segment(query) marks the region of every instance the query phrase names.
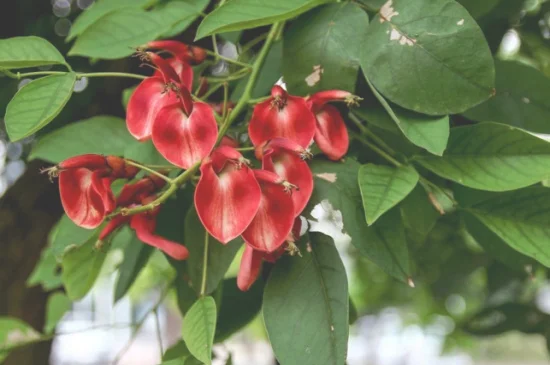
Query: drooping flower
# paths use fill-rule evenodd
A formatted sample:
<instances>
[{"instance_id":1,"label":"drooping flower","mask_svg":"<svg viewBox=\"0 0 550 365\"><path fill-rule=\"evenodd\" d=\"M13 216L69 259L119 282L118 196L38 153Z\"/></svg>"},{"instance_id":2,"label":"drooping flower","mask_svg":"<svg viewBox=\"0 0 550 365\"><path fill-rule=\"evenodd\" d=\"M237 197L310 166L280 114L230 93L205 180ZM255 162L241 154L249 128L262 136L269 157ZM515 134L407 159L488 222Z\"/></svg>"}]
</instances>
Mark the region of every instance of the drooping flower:
<instances>
[{"instance_id":1,"label":"drooping flower","mask_svg":"<svg viewBox=\"0 0 550 365\"><path fill-rule=\"evenodd\" d=\"M254 170L254 174L261 188L261 201L260 206L253 220L242 234L243 239L256 250L268 252L273 252L279 248L286 240L291 231L294 222L295 214L291 193L296 187L280 178L276 173L264 170Z\"/></svg>"},{"instance_id":2,"label":"drooping flower","mask_svg":"<svg viewBox=\"0 0 550 365\"><path fill-rule=\"evenodd\" d=\"M226 243L242 234L254 218L259 208L261 200L261 190L252 170L247 166L247 162L241 154L233 148L228 146L220 146L212 152L210 156L203 160L201 167L201 176L196 188L194 199L198 215L206 230L215 238L222 243Z\"/></svg>"},{"instance_id":3,"label":"drooping flower","mask_svg":"<svg viewBox=\"0 0 550 365\"><path fill-rule=\"evenodd\" d=\"M271 97L255 106L249 126L249 135L252 142L256 146L276 137L280 137L288 139L297 143L303 147L308 147L314 138L315 132L315 117L303 98L290 95L280 86L276 85L271 89Z\"/></svg>"},{"instance_id":4,"label":"drooping flower","mask_svg":"<svg viewBox=\"0 0 550 365\"><path fill-rule=\"evenodd\" d=\"M179 77L171 66L163 59L159 56L150 52L146 52L144 57L149 60L158 68L160 75L149 77L141 82L133 93L128 103L126 121L129 132L137 139L141 141L149 139L151 136L153 124L158 112L165 106L178 103L178 90L181 90Z\"/></svg>"},{"instance_id":5,"label":"drooping flower","mask_svg":"<svg viewBox=\"0 0 550 365\"><path fill-rule=\"evenodd\" d=\"M336 101L344 101L350 105L356 103L358 98L349 92L338 90L329 90L316 93L306 99L310 107L316 118L316 124L315 141L323 153L325 153L330 160L339 160L346 154L349 146L349 138L347 129L343 119L338 109L327 102Z\"/></svg>"},{"instance_id":6,"label":"drooping flower","mask_svg":"<svg viewBox=\"0 0 550 365\"><path fill-rule=\"evenodd\" d=\"M158 151L169 161L177 166L187 169L207 156L213 149L217 140L218 128L214 113L208 104L200 102L193 102L191 95L186 89L181 89L179 95L179 101L173 104L165 106L157 114L152 126L152 136L153 142Z\"/></svg>"}]
</instances>

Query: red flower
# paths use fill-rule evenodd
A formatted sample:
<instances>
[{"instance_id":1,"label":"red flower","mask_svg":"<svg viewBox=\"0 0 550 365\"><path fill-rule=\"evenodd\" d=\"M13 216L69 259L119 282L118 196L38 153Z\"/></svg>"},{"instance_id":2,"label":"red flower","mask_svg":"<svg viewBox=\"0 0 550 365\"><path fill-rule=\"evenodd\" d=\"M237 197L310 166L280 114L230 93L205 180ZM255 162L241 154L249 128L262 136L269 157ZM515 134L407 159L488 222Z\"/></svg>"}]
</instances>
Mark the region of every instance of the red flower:
<instances>
[{"instance_id":1,"label":"red flower","mask_svg":"<svg viewBox=\"0 0 550 365\"><path fill-rule=\"evenodd\" d=\"M242 234L254 218L260 205L261 199L261 190L252 170L247 167L247 162L239 152L228 146L221 146L212 152L211 156L205 159L201 166L201 176L196 188L194 199L198 215L206 230L214 237L222 243L226 243Z\"/></svg>"},{"instance_id":2,"label":"red flower","mask_svg":"<svg viewBox=\"0 0 550 365\"><path fill-rule=\"evenodd\" d=\"M343 119L337 108L326 103L332 101L343 100L349 103L355 103L357 98L347 91L335 90L324 91L319 92L307 98L307 101L316 118L316 124L315 141L319 147L327 156L330 160L339 160L346 154L349 146L349 138L347 129Z\"/></svg>"},{"instance_id":3,"label":"red flower","mask_svg":"<svg viewBox=\"0 0 550 365\"><path fill-rule=\"evenodd\" d=\"M281 87L276 85L271 90L271 98L256 105L249 126L249 135L253 144L257 146L271 139L278 137L286 138L295 142L304 147L308 147L312 141L315 134L315 118L309 107L303 98L290 95Z\"/></svg>"},{"instance_id":4,"label":"red flower","mask_svg":"<svg viewBox=\"0 0 550 365\"><path fill-rule=\"evenodd\" d=\"M182 85L184 85L190 92L193 82L193 70L190 64L192 63L197 64L202 63L206 55L205 51L199 47L189 46L181 42L170 40L161 40L159 41L152 41L147 44L147 48L158 49L169 52L173 57L168 58L166 61L175 71L179 75L179 79ZM161 71L157 71L154 76L161 76Z\"/></svg>"},{"instance_id":5,"label":"red flower","mask_svg":"<svg viewBox=\"0 0 550 365\"><path fill-rule=\"evenodd\" d=\"M115 200L110 187L111 182L118 178L132 178L137 174L138 170L132 166L126 165L123 159L113 156L105 156L90 154L70 158L62 162L57 166L47 170L52 176L59 175L59 187L62 204L67 215L75 224L84 228L94 228L100 225L106 215L113 211L115 207Z\"/></svg>"},{"instance_id":6,"label":"red flower","mask_svg":"<svg viewBox=\"0 0 550 365\"><path fill-rule=\"evenodd\" d=\"M179 77L174 70L164 59L153 53L147 52L143 56L152 62L158 68L160 75L147 78L140 83L132 95L128 103L127 112L127 126L130 133L137 139L141 141L149 139L151 135L153 123L159 111L165 106L173 104L178 102L177 90L179 90Z\"/></svg>"},{"instance_id":7,"label":"red flower","mask_svg":"<svg viewBox=\"0 0 550 365\"><path fill-rule=\"evenodd\" d=\"M214 113L208 104L200 102L193 102L191 95L186 89L181 89L179 102L164 107L159 111L153 123L152 132L153 143L159 152L169 161L177 166L187 169L207 156L216 144L218 129Z\"/></svg>"},{"instance_id":8,"label":"red flower","mask_svg":"<svg viewBox=\"0 0 550 365\"><path fill-rule=\"evenodd\" d=\"M242 234L242 236L249 245L260 251L272 252L278 249L286 240L292 229L295 216L295 212L291 195L291 189L296 187L280 178L276 173L264 170L254 170L254 174L261 188L261 201L260 206L254 218L250 224Z\"/></svg>"}]
</instances>

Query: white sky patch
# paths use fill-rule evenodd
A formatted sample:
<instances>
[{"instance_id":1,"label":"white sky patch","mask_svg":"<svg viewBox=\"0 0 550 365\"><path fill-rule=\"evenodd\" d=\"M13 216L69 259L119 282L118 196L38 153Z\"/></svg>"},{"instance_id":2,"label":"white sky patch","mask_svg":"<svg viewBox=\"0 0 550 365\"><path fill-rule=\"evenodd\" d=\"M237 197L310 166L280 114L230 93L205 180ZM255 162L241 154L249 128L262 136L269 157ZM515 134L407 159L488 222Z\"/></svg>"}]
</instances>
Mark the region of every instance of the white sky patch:
<instances>
[{"instance_id":1,"label":"white sky patch","mask_svg":"<svg viewBox=\"0 0 550 365\"><path fill-rule=\"evenodd\" d=\"M380 12L380 22L383 23L386 21L391 21L391 19L395 16L399 15L399 11L398 13L393 7L393 0L389 0L381 7Z\"/></svg>"},{"instance_id":2,"label":"white sky patch","mask_svg":"<svg viewBox=\"0 0 550 365\"><path fill-rule=\"evenodd\" d=\"M456 23L458 24L456 25L460 26L464 25L465 21L465 19L462 19Z\"/></svg>"},{"instance_id":3,"label":"white sky patch","mask_svg":"<svg viewBox=\"0 0 550 365\"><path fill-rule=\"evenodd\" d=\"M317 177L327 181L331 183L333 183L337 181L337 175L334 173L318 173L320 174L315 174Z\"/></svg>"},{"instance_id":4,"label":"white sky patch","mask_svg":"<svg viewBox=\"0 0 550 365\"><path fill-rule=\"evenodd\" d=\"M314 66L313 67L313 72L305 78L305 83L306 81L307 85L311 87L317 84L321 79L321 75L324 71L324 69L320 66L322 65L316 65Z\"/></svg>"},{"instance_id":5,"label":"white sky patch","mask_svg":"<svg viewBox=\"0 0 550 365\"><path fill-rule=\"evenodd\" d=\"M391 32L390 35L390 40L393 41L398 41L400 45L404 45L413 46L416 42L416 40L408 37L405 35L401 34L398 30L394 28Z\"/></svg>"}]
</instances>

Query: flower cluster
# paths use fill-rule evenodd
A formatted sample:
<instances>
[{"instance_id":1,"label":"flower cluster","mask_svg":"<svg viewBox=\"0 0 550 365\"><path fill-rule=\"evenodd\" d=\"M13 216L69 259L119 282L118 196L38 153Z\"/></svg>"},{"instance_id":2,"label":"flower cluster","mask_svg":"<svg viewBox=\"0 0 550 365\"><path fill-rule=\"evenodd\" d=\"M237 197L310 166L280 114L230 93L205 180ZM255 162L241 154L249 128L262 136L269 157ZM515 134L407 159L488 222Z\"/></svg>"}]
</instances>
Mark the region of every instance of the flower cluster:
<instances>
[{"instance_id":1,"label":"flower cluster","mask_svg":"<svg viewBox=\"0 0 550 365\"><path fill-rule=\"evenodd\" d=\"M286 251L296 252L295 240L299 235L301 227L300 215L310 199L313 189L313 175L306 161L312 157L308 148L314 142L329 159L338 160L346 154L349 144L346 126L337 108L327 103L334 101L344 101L349 105L357 100L350 92L335 90L319 92L305 98L291 95L281 86L273 86L270 97L255 105L248 129L249 136L259 168L253 168L251 162L239 152L237 141L227 136L220 136L215 114L230 103L210 104L196 100L191 93L194 75L192 65L204 61L206 54L204 50L174 41L154 41L145 47L169 52L171 56L165 59L152 52L140 51L139 55L156 69L154 74L140 82L129 101L126 121L129 132L139 141L151 140L161 155L174 165L187 170L200 164L200 177L195 190L194 203L201 222L210 235L224 244L240 236L246 244L237 283L241 290L248 290L257 278L263 261L274 262ZM107 216L111 218L101 231L99 241L107 240L122 225L129 224L140 240L160 249L174 259L182 260L188 258L188 251L182 244L170 241L155 234L156 220L161 208L156 202L166 183L174 184L173 180L164 177L160 172L135 180L140 164L115 156L83 155L68 159L49 170L52 175L58 175L62 203L67 214L77 225L90 229L98 227ZM116 199L110 185L117 179L132 180L123 187Z\"/></svg>"}]
</instances>

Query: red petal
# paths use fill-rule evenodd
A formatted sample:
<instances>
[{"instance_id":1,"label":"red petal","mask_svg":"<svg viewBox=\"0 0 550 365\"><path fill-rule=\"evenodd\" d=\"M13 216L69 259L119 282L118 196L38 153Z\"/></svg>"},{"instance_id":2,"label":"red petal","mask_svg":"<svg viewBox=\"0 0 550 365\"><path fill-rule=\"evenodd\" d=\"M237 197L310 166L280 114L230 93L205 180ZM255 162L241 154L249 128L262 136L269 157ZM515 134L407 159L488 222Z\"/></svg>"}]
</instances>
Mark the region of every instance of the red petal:
<instances>
[{"instance_id":1,"label":"red petal","mask_svg":"<svg viewBox=\"0 0 550 365\"><path fill-rule=\"evenodd\" d=\"M208 161L201 166L201 177L196 189L194 199L198 215L206 230L214 237L222 243L226 243L242 234L253 219L259 207L261 199L261 191L252 171L246 166L237 167L233 164L227 164L219 176L215 172L211 161Z\"/></svg>"},{"instance_id":2,"label":"red petal","mask_svg":"<svg viewBox=\"0 0 550 365\"><path fill-rule=\"evenodd\" d=\"M231 137L227 136L223 136L220 143L220 146L226 146L234 148L238 148L239 146L239 142L235 139Z\"/></svg>"},{"instance_id":3,"label":"red petal","mask_svg":"<svg viewBox=\"0 0 550 365\"><path fill-rule=\"evenodd\" d=\"M330 160L339 160L346 154L349 146L349 140L347 128L337 108L331 105L325 105L316 113L317 123L317 128L315 136L315 141L319 147L327 156Z\"/></svg>"},{"instance_id":4,"label":"red petal","mask_svg":"<svg viewBox=\"0 0 550 365\"><path fill-rule=\"evenodd\" d=\"M178 58L182 61L189 62L191 59L191 54L188 46L181 42L173 40L160 40L156 41L152 41L147 44L148 49L149 48L165 50Z\"/></svg>"},{"instance_id":5,"label":"red petal","mask_svg":"<svg viewBox=\"0 0 550 365\"><path fill-rule=\"evenodd\" d=\"M286 138L296 142L303 147L307 147L311 142L315 133L315 118L305 100L302 98L289 95L280 96L277 93L277 98L271 98L255 106L249 126L249 136L254 145L257 146L268 140L278 137Z\"/></svg>"},{"instance_id":6,"label":"red petal","mask_svg":"<svg viewBox=\"0 0 550 365\"><path fill-rule=\"evenodd\" d=\"M146 214L138 214L131 217L130 227L134 229L138 238L143 242L159 249L171 257L177 260L183 260L188 257L189 253L186 247L178 243L166 239L153 233L156 227L156 218Z\"/></svg>"},{"instance_id":7,"label":"red petal","mask_svg":"<svg viewBox=\"0 0 550 365\"><path fill-rule=\"evenodd\" d=\"M179 59L175 57L172 57L165 60L174 70L179 77L179 81L187 90L191 91L194 76L192 67L188 63L184 62ZM161 77L161 72L157 70L153 76L156 77Z\"/></svg>"},{"instance_id":8,"label":"red petal","mask_svg":"<svg viewBox=\"0 0 550 365\"><path fill-rule=\"evenodd\" d=\"M259 274L261 268L263 257L262 253L254 250L251 246L245 245L245 250L242 257L239 271L237 279L237 285L241 291L247 291L253 284L256 280Z\"/></svg>"},{"instance_id":9,"label":"red petal","mask_svg":"<svg viewBox=\"0 0 550 365\"><path fill-rule=\"evenodd\" d=\"M126 216L118 215L108 222L101 232L98 239L103 240L107 237L120 226L126 223L130 220L130 217Z\"/></svg>"},{"instance_id":10,"label":"red petal","mask_svg":"<svg viewBox=\"0 0 550 365\"><path fill-rule=\"evenodd\" d=\"M323 91L316 93L312 95L307 99L311 104L313 108L314 112L319 108L320 108L327 103L331 101L345 100L353 96L353 94L347 91L339 90L326 90L328 91Z\"/></svg>"},{"instance_id":11,"label":"red petal","mask_svg":"<svg viewBox=\"0 0 550 365\"><path fill-rule=\"evenodd\" d=\"M216 120L210 107L204 103L196 102L193 106L193 110L188 117L179 104L170 105L164 108L159 112L154 123L152 132L153 142L160 153L169 161L175 165L186 169L205 158L211 151L216 144L218 130Z\"/></svg>"},{"instance_id":12,"label":"red petal","mask_svg":"<svg viewBox=\"0 0 550 365\"><path fill-rule=\"evenodd\" d=\"M242 236L249 245L260 251L271 252L275 251L285 242L287 237L290 233L294 223L295 213L291 195L284 191L283 185L266 182L261 182L260 184L262 195L260 206L254 218L250 224L242 234ZM278 176L274 172L273 175Z\"/></svg>"},{"instance_id":13,"label":"red petal","mask_svg":"<svg viewBox=\"0 0 550 365\"><path fill-rule=\"evenodd\" d=\"M108 194L98 172L94 172L84 168L77 168L59 172L59 186L62 204L67 215L76 225L85 228L95 228L101 224L106 213L105 203L113 196ZM107 204L109 208L114 206L114 199L111 204Z\"/></svg>"},{"instance_id":14,"label":"red petal","mask_svg":"<svg viewBox=\"0 0 550 365\"><path fill-rule=\"evenodd\" d=\"M301 159L300 157L293 153L282 150L277 151L270 151L265 154L262 160L263 169L277 173L281 177L285 180L297 186L299 190L293 191L291 196L294 204L295 216L299 215L303 210L307 204L311 196L313 189L313 176L306 162Z\"/></svg>"},{"instance_id":15,"label":"red petal","mask_svg":"<svg viewBox=\"0 0 550 365\"><path fill-rule=\"evenodd\" d=\"M63 161L58 166L63 169L80 168L86 168L92 170L104 169L108 167L106 158L102 155L94 154L85 154L69 158Z\"/></svg>"},{"instance_id":16,"label":"red petal","mask_svg":"<svg viewBox=\"0 0 550 365\"><path fill-rule=\"evenodd\" d=\"M140 83L132 95L129 101L127 111L127 126L130 133L138 140L145 140L150 138L153 122L159 111L165 106L179 102L177 95L171 91L166 91L166 85L161 78L153 78L146 79Z\"/></svg>"},{"instance_id":17,"label":"red petal","mask_svg":"<svg viewBox=\"0 0 550 365\"><path fill-rule=\"evenodd\" d=\"M157 71L160 71L160 75L161 75L165 83L168 83L172 81L179 82L179 76L178 74L168 61L164 59L156 54L151 52L147 52L147 56L149 57L151 61L158 69Z\"/></svg>"},{"instance_id":18,"label":"red petal","mask_svg":"<svg viewBox=\"0 0 550 365\"><path fill-rule=\"evenodd\" d=\"M128 206L132 204L136 204L141 203L141 200L149 196L155 192L163 187L166 183L166 181L154 175L150 175L132 184L125 184L122 189L117 199L117 206Z\"/></svg>"}]
</instances>

